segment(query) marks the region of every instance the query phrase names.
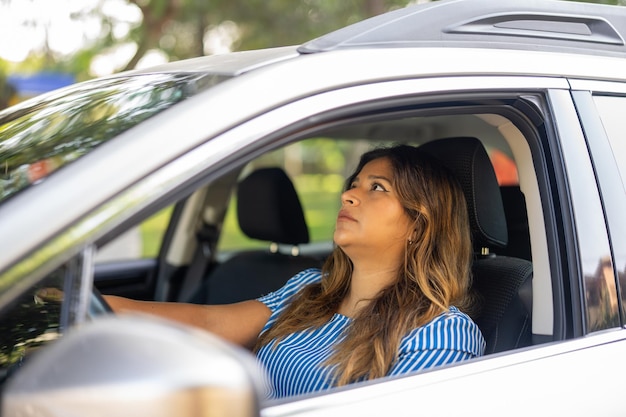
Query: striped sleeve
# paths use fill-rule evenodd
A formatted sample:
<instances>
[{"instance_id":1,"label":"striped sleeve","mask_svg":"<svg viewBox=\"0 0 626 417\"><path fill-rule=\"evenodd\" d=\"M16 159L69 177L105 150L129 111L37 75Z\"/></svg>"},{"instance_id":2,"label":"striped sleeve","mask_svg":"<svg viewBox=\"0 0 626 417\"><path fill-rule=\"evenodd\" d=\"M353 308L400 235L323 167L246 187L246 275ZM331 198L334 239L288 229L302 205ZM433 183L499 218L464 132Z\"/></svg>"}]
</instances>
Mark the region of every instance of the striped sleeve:
<instances>
[{"instance_id":1,"label":"striped sleeve","mask_svg":"<svg viewBox=\"0 0 626 417\"><path fill-rule=\"evenodd\" d=\"M295 294L307 285L321 281L321 271L317 268L311 268L302 271L295 275L286 282L284 286L277 290L260 297L257 300L263 303L274 313L280 312L288 305Z\"/></svg>"},{"instance_id":2,"label":"striped sleeve","mask_svg":"<svg viewBox=\"0 0 626 417\"><path fill-rule=\"evenodd\" d=\"M413 330L401 341L398 358L387 375L397 375L452 363L484 355L485 341L477 325L465 314L451 306L450 311L436 318L424 326Z\"/></svg>"}]
</instances>

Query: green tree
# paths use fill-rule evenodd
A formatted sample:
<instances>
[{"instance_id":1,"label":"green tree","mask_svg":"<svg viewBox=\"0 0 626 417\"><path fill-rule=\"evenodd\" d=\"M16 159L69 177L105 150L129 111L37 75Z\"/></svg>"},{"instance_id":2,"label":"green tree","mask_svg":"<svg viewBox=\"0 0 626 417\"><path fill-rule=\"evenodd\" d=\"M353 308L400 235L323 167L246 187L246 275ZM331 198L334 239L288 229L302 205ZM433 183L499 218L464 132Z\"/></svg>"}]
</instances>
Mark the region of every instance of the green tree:
<instances>
[{"instance_id":1,"label":"green tree","mask_svg":"<svg viewBox=\"0 0 626 417\"><path fill-rule=\"evenodd\" d=\"M127 0L141 9L143 16L143 24L138 27L129 35L138 46L137 52L124 69L134 68L141 58L148 50L158 48L173 60L199 56L211 53L205 49L205 38L229 31L233 39L232 48L236 50L254 49L296 44L300 43L356 21L382 13L392 8L405 6L409 0L344 0L340 2L332 0L308 0L297 2L290 0L248 0L244 1L222 0L207 1L203 0Z\"/></svg>"},{"instance_id":2,"label":"green tree","mask_svg":"<svg viewBox=\"0 0 626 417\"><path fill-rule=\"evenodd\" d=\"M405 6L409 0L305 0L297 2L288 0L124 0L141 11L142 20L121 37L115 33L121 23L118 18L106 13L104 0L90 8L74 14L73 19L97 19L102 28L100 37L70 57L61 56L50 49L47 43L41 48L32 52L26 61L16 66L15 70L32 72L42 70L72 72L79 81L89 77L89 69L93 59L100 54L122 44L129 43L136 45L136 51L130 60L118 70L133 69L149 50L158 50L167 56L170 61L210 54L212 49L204 46L213 37L229 35L232 42L228 46L234 50L243 50L297 44L359 20L384 12L390 9ZM51 22L29 18L19 24L46 29ZM25 0L0 0L6 4ZM33 2L47 0L26 0Z\"/></svg>"},{"instance_id":3,"label":"green tree","mask_svg":"<svg viewBox=\"0 0 626 417\"><path fill-rule=\"evenodd\" d=\"M106 0L102 0L93 7L74 14L73 18L79 20L88 18L98 20L102 29L100 36L74 55L68 57L60 56L49 49L47 44L41 49L32 53L27 60L14 69L21 71L27 70L34 71L46 70L71 72L79 81L91 77L90 68L94 59L107 51L125 44L136 45L135 54L117 70L133 69L149 51L159 51L171 61L209 54L218 51L213 43L222 39L230 50L245 50L297 44L301 43L360 20L397 8L404 7L416 0L303 0L295 2L291 0L124 0L129 7L133 7L140 12L141 18L122 36L116 29L128 23L106 11ZM624 5L626 0L585 0L589 2L619 5ZM37 22L31 18L21 24L36 26L49 25L49 21ZM0 0L4 3L29 1L33 2L49 0Z\"/></svg>"}]
</instances>

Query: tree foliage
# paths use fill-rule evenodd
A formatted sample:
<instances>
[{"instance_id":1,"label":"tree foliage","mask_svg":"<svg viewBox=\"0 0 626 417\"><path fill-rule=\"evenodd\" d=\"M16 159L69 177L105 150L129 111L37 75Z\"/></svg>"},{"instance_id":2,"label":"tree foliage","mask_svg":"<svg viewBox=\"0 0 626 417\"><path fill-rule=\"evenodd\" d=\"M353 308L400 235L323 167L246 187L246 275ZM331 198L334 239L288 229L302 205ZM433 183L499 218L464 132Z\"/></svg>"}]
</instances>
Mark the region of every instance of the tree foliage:
<instances>
[{"instance_id":1,"label":"tree foliage","mask_svg":"<svg viewBox=\"0 0 626 417\"><path fill-rule=\"evenodd\" d=\"M132 57L117 70L133 69L149 51L159 50L170 61L210 54L216 49L206 45L212 40L222 40L230 50L243 50L297 44L359 20L384 12L390 9L405 6L409 0L306 0L295 2L288 0L125 0L128 5L133 5L141 11L142 21L133 27L122 37L116 36L115 30L120 21L105 12L106 1L102 0L93 7L74 14L73 19L97 18L102 28L99 38L85 45L83 49L68 57L56 54L45 45L42 49L33 51L27 59L13 68L19 72L28 69L32 71L47 70L70 72L76 75L78 80L88 78L90 65L96 56L123 44L133 44L136 48ZM30 26L43 25L47 23L30 20L21 23ZM0 0L6 3L24 0Z\"/></svg>"},{"instance_id":2,"label":"tree foliage","mask_svg":"<svg viewBox=\"0 0 626 417\"><path fill-rule=\"evenodd\" d=\"M122 23L119 17L106 12L106 0L99 0L94 6L74 15L74 19L95 19L100 23L101 32L98 38L86 44L83 49L69 56L61 56L48 49L33 51L27 60L13 68L20 72L27 68L32 71L50 70L68 72L76 75L77 81L91 77L90 68L95 58L122 45L134 45L134 53L121 65L114 69L118 71L135 68L149 51L158 51L169 61L177 60L220 52L220 41L223 50L245 50L298 44L352 23L417 1L403 0L302 0L295 2L291 0L120 0L140 11L142 18L120 37L116 30ZM626 0L595 0L594 3L623 4ZM3 4L25 0L0 0ZM23 24L38 25L36 21L28 21ZM27 0L33 2L47 0Z\"/></svg>"}]
</instances>

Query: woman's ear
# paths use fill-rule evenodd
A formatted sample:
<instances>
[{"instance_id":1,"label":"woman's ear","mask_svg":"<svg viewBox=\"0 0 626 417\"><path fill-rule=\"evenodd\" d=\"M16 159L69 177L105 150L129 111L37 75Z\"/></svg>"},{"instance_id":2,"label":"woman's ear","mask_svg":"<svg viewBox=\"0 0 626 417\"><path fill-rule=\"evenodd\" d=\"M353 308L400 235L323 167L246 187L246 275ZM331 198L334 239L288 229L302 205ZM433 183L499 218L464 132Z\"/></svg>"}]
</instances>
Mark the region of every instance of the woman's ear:
<instances>
[{"instance_id":1,"label":"woman's ear","mask_svg":"<svg viewBox=\"0 0 626 417\"><path fill-rule=\"evenodd\" d=\"M412 229L408 231L407 238L409 244L410 244L414 243L417 239L417 231L416 229Z\"/></svg>"}]
</instances>

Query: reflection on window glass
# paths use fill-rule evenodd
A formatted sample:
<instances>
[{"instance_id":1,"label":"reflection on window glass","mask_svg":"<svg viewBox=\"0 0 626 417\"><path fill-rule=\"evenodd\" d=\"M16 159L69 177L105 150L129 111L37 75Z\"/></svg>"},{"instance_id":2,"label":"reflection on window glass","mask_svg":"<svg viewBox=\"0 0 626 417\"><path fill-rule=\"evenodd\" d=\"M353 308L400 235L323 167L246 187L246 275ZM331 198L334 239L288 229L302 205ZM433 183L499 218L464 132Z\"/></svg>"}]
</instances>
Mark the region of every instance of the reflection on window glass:
<instances>
[{"instance_id":1,"label":"reflection on window glass","mask_svg":"<svg viewBox=\"0 0 626 417\"><path fill-rule=\"evenodd\" d=\"M617 165L622 179L622 184L626 185L626 119L624 116L626 112L626 97L600 96L594 96L595 103L599 110L603 125L608 135L610 145L613 150L613 154L617 161Z\"/></svg>"},{"instance_id":2,"label":"reflection on window glass","mask_svg":"<svg viewBox=\"0 0 626 417\"><path fill-rule=\"evenodd\" d=\"M626 111L626 97L594 95L594 100L600 115L616 164L619 174L611 176L611 182L605 179L601 184L605 192L618 199L620 194L615 192L620 189L626 190L626 119L624 115ZM626 226L623 214L623 204L617 203L615 212L607 211L612 243L613 259L618 279L622 304L622 315L626 318L626 242L623 237ZM602 279L613 279L613 271L607 268L611 266L610 259L606 259L598 268L595 282L602 282ZM599 291L591 286L590 291L594 291L590 296L609 298L610 302L616 300L615 294ZM601 310L598 315L601 319L605 316Z\"/></svg>"},{"instance_id":3,"label":"reflection on window glass","mask_svg":"<svg viewBox=\"0 0 626 417\"><path fill-rule=\"evenodd\" d=\"M197 93L221 81L224 77L193 74L152 74L138 76L100 80L78 85L74 88L17 105L13 112L5 113L0 119L0 202L20 191L40 181L56 170L88 153L93 149L152 116Z\"/></svg>"},{"instance_id":4,"label":"reflection on window glass","mask_svg":"<svg viewBox=\"0 0 626 417\"><path fill-rule=\"evenodd\" d=\"M22 364L22 362L27 356L39 347L58 338L61 333L60 325L61 309L63 298L63 268L50 275L34 288L28 291L13 304L2 312L0 319L0 335L2 335L0 345L0 385Z\"/></svg>"}]
</instances>

